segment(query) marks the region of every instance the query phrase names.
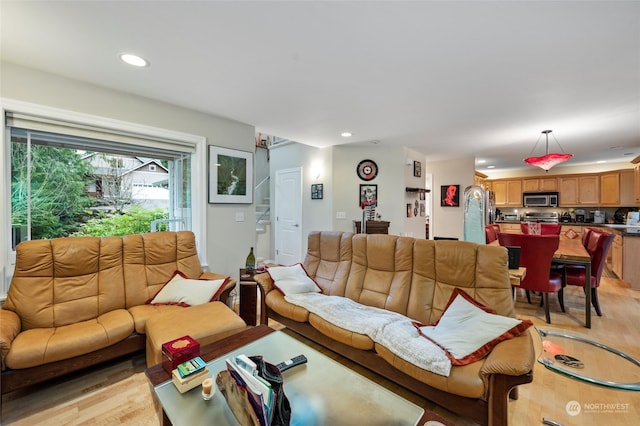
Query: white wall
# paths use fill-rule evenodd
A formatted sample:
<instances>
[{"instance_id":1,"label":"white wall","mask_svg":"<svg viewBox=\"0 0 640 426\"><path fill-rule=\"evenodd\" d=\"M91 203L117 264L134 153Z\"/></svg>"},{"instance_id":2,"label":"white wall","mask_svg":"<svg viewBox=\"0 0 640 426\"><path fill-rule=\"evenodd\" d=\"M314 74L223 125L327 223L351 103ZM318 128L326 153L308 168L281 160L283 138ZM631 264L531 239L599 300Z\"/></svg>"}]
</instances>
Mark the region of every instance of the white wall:
<instances>
[{"instance_id":1,"label":"white wall","mask_svg":"<svg viewBox=\"0 0 640 426\"><path fill-rule=\"evenodd\" d=\"M343 231L354 232L353 220L362 220L362 211L359 204L359 184L374 184L378 186L378 206L375 212L381 214L382 220L390 222L389 233L399 235L405 233L405 185L404 181L405 159L404 149L400 147L384 147L376 146L367 147L345 146L334 146L333 151L333 177L335 184L333 198L334 204L333 229ZM373 160L378 166L379 170L377 176L370 181L363 181L356 174L357 165L364 159ZM337 212L346 212L346 219L340 219L334 217Z\"/></svg>"},{"instance_id":2,"label":"white wall","mask_svg":"<svg viewBox=\"0 0 640 426\"><path fill-rule=\"evenodd\" d=\"M302 167L302 226L301 233L302 261L307 249L307 236L312 231L332 230L333 181L332 168L332 148L321 149L297 143L284 143L273 146L270 151L271 197L271 211L275 213L275 176L277 171L291 168ZM311 199L311 184L319 184L323 184L323 199ZM272 217L273 224L272 229L271 247L275 247L276 218Z\"/></svg>"},{"instance_id":3,"label":"white wall","mask_svg":"<svg viewBox=\"0 0 640 426\"><path fill-rule=\"evenodd\" d=\"M463 193L466 187L474 184L474 175L475 157L463 157L457 159L448 161L428 162L426 165L427 172L433 176L432 191L433 213L430 219L431 234L435 237L452 237L463 240L464 234L464 218ZM459 185L459 192L460 207L440 207L440 193L442 185Z\"/></svg>"},{"instance_id":4,"label":"white wall","mask_svg":"<svg viewBox=\"0 0 640 426\"><path fill-rule=\"evenodd\" d=\"M424 199L420 200L420 194L415 192L405 192L405 205L410 203L412 210L412 217L405 217L404 223L405 235L417 238L426 238L425 225L426 214L429 214L429 207L427 204L430 198L423 195ZM425 168L425 156L419 152L409 149L405 149L404 182L406 187L426 189ZM414 162L420 162L421 172L421 177L414 176ZM420 205L424 206L424 215L420 216ZM418 216L415 216L415 206L418 201Z\"/></svg>"},{"instance_id":5,"label":"white wall","mask_svg":"<svg viewBox=\"0 0 640 426\"><path fill-rule=\"evenodd\" d=\"M2 62L0 66L0 97L145 125L207 137L207 144L254 152L255 130L253 126L215 116L90 84ZM247 253L255 241L255 210L253 204L208 204L206 208L207 234L196 236L207 248L209 269L238 278L238 268L244 266ZM4 208L0 209L0 241L9 242L6 225L10 220ZM0 172L3 177L8 176L4 166L7 147L3 133L3 148L0 154ZM7 243L1 245L2 270L6 268ZM244 212L245 222L235 222L235 212ZM202 181L201 190L206 204L207 183ZM1 199L8 199L3 184Z\"/></svg>"}]
</instances>

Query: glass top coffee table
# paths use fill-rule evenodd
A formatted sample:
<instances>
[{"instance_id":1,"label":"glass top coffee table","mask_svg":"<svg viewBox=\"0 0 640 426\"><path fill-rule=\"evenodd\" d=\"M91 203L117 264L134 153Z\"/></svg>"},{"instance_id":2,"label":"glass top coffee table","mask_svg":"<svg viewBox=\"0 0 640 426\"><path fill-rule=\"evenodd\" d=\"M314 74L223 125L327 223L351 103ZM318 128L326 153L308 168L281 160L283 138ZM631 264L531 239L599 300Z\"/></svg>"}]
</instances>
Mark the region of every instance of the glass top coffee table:
<instances>
[{"instance_id":1,"label":"glass top coffee table","mask_svg":"<svg viewBox=\"0 0 640 426\"><path fill-rule=\"evenodd\" d=\"M542 351L537 361L556 373L591 384L619 390L640 391L640 361L625 353L611 347L577 334L570 334L563 331L536 327L542 342Z\"/></svg>"},{"instance_id":2,"label":"glass top coffee table","mask_svg":"<svg viewBox=\"0 0 640 426\"><path fill-rule=\"evenodd\" d=\"M201 357L208 362L209 376L215 379L219 371L226 369L225 359L239 354L262 355L266 361L276 364L301 354L307 357L307 363L290 369L283 373L285 393L289 399L292 407L291 425L326 425L349 424L388 425L421 425L425 423L424 409L337 362L283 332L277 331L262 326L253 328L253 334L259 336L242 345L242 333L239 334L232 350L221 348L209 353L202 349ZM203 400L199 386L181 395L165 371L158 365L147 370L147 374L168 421L174 425L234 425L238 424L219 389L214 384L215 394L210 401ZM206 347L216 347L215 343Z\"/></svg>"}]
</instances>

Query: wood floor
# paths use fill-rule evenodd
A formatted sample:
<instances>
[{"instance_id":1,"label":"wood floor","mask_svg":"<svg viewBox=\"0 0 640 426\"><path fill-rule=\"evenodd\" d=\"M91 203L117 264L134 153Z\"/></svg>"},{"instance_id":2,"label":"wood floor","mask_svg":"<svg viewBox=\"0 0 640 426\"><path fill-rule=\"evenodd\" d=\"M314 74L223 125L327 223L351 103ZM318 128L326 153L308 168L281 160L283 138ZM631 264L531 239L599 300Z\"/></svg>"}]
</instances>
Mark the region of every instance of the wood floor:
<instances>
[{"instance_id":1,"label":"wood floor","mask_svg":"<svg viewBox=\"0 0 640 426\"><path fill-rule=\"evenodd\" d=\"M31 389L2 396L1 425L137 425L159 425L159 409L154 403L151 390L144 374L145 364L143 354L103 366L88 373L75 375ZM509 416L511 425L540 425L544 416L567 426L612 425L637 425L640 418L640 392L616 391L582 383L557 374L536 363L533 383L520 387L518 400L510 401ZM536 326L551 327L590 337L640 359L640 291L631 290L623 281L604 276L599 292L603 317L597 317L592 309L592 329L583 328L584 315L582 290L575 288L568 289L565 294L566 313L561 313L556 297L550 296L551 326L546 325L543 308L539 307L535 295L532 304L528 304L523 294L517 294L516 309L518 317L532 320ZM458 425L474 425L467 421L379 378L345 360L340 361L424 407L434 411ZM569 416L565 406L574 400L583 408L577 416ZM534 329L533 335L537 356L541 351L541 343Z\"/></svg>"}]
</instances>

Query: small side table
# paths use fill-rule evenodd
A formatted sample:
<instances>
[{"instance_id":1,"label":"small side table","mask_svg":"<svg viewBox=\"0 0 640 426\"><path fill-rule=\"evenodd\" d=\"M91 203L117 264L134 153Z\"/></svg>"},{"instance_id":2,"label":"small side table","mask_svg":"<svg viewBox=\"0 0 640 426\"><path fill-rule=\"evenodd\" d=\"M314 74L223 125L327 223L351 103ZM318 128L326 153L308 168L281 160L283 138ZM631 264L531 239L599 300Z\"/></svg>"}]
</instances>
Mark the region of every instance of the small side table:
<instances>
[{"instance_id":1,"label":"small side table","mask_svg":"<svg viewBox=\"0 0 640 426\"><path fill-rule=\"evenodd\" d=\"M255 326L257 321L257 283L254 278L255 271L247 272L246 268L240 268L239 273L240 278L239 281L239 315L248 325Z\"/></svg>"}]
</instances>

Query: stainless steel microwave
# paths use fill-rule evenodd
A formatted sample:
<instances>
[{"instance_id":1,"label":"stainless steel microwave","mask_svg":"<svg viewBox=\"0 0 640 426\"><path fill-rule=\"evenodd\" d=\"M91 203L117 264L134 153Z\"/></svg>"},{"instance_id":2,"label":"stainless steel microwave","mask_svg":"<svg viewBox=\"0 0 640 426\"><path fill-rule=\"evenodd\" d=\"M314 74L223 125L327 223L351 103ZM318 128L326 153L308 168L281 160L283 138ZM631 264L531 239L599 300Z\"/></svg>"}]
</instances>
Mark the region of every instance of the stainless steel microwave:
<instances>
[{"instance_id":1,"label":"stainless steel microwave","mask_svg":"<svg viewBox=\"0 0 640 426\"><path fill-rule=\"evenodd\" d=\"M523 195L523 207L558 207L559 196L559 192L524 192Z\"/></svg>"}]
</instances>

